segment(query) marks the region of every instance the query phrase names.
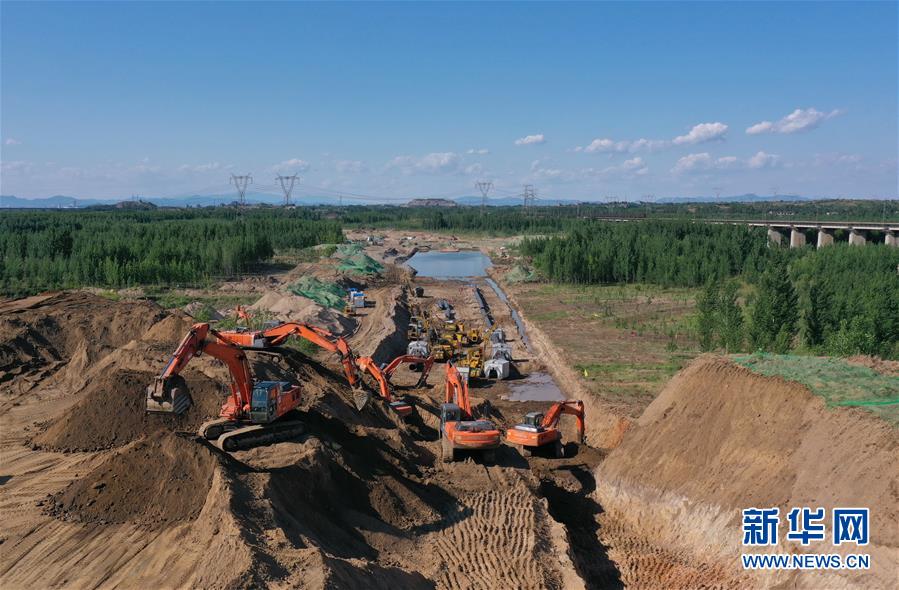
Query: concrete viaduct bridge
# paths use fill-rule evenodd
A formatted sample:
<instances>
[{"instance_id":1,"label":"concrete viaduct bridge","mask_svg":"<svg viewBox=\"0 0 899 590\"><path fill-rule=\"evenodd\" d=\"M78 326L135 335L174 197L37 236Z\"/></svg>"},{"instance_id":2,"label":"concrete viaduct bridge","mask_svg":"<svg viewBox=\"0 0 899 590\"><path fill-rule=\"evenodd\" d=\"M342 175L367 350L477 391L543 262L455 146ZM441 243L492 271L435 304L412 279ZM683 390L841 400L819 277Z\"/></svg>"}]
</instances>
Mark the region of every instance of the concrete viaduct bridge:
<instances>
[{"instance_id":1,"label":"concrete viaduct bridge","mask_svg":"<svg viewBox=\"0 0 899 590\"><path fill-rule=\"evenodd\" d=\"M744 225L767 228L769 243L781 245L788 239L790 248L797 248L807 245L807 234L814 230L817 234L816 248L820 248L834 243L836 230L844 232L848 235L848 243L854 245L866 245L872 233L884 235L883 242L888 246L899 247L899 221L868 222L856 221L802 221L780 220L730 219L692 219L698 223ZM668 218L605 216L594 216L589 219L620 222L671 219L685 220L682 218Z\"/></svg>"},{"instance_id":2,"label":"concrete viaduct bridge","mask_svg":"<svg viewBox=\"0 0 899 590\"><path fill-rule=\"evenodd\" d=\"M781 245L789 236L789 247L794 248L805 246L807 238L807 232L814 230L817 234L816 248L820 248L834 243L834 235L836 230L843 230L848 236L848 243L854 245L865 245L869 240L869 233L874 232L884 235L883 240L886 245L899 247L899 222L837 222L829 221L825 222L813 221L773 221L747 220L742 222L736 221L731 223L744 223L751 226L766 227L768 232L768 238L771 243Z\"/></svg>"}]
</instances>

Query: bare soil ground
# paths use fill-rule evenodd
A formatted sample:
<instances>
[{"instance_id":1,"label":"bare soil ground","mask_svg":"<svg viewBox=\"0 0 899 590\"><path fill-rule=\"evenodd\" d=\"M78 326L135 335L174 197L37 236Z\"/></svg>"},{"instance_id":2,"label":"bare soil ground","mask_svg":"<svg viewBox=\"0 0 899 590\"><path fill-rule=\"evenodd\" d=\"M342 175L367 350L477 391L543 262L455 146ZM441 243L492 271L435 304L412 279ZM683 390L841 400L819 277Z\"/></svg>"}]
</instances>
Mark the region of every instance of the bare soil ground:
<instances>
[{"instance_id":1,"label":"bare soil ground","mask_svg":"<svg viewBox=\"0 0 899 590\"><path fill-rule=\"evenodd\" d=\"M416 414L404 423L377 402L360 414L347 401L352 396L334 359L322 354L313 359L291 349L247 353L257 378L294 381L304 388L304 402L294 415L308 425L308 434L289 442L226 455L193 435L198 423L217 414L227 373L217 362L199 356L183 374L195 404L183 417L146 416L142 410L145 385L158 373L193 319L146 301L118 301L85 293L56 294L0 303L0 582L4 588L82 587L237 588L724 588L756 586L883 587L891 571L874 568L863 576L749 578L735 568L739 527L734 515L744 506L852 502L871 507L881 523L897 522L896 431L857 410L827 410L800 385L758 376L717 358L704 358L675 377L642 413L663 379L614 377L650 393L611 390L571 375L582 360L598 365L638 355L647 365L664 360L664 342L641 332L629 348L593 340L624 338L582 311L583 301L559 297L551 317L532 321L534 350L523 346L505 303L484 288L493 316L511 338L518 376L549 369L565 392L588 396L588 446L566 445L566 458L523 457L513 447L502 446L493 465L474 456L450 465L439 462L438 409L443 399L443 366L436 364L426 387L412 388L419 375L404 368L396 375L399 391L415 400ZM355 351L385 361L404 351L408 315L403 273L391 268L387 278L361 285L374 305L360 313L350 341ZM550 403L508 401L509 382L472 382L474 411L508 429L530 410L545 410ZM482 325L468 282L414 280L425 289L424 306L446 297L467 325ZM332 264L325 262L226 289L229 297L245 291L251 304L306 271L333 278ZM444 237L406 240L397 232L367 253L388 262L417 248L461 243ZM654 299L611 310L612 316L651 324L667 313L680 318L677 302ZM871 552L876 563L890 564L899 544L893 527L873 531ZM589 337L570 350L555 343L557 323L562 334L574 334L581 323ZM504 241L473 244L498 251ZM571 441L571 424L565 420L562 433Z\"/></svg>"},{"instance_id":2,"label":"bare soil ground","mask_svg":"<svg viewBox=\"0 0 899 590\"><path fill-rule=\"evenodd\" d=\"M670 381L625 438L596 471L597 489L594 496L605 512L600 518L600 537L611 545L611 554L620 564L628 586L655 587L656 573L670 572L670 554L693 566L667 580L666 585L684 587L697 585L699 575L713 572L723 587L742 586L826 588L846 587L893 588L899 572L899 529L896 524L899 520L899 431L862 409L826 408L824 400L797 383L758 375L717 356L702 357ZM736 557L741 551L741 509L749 507L780 507L782 515L797 506L832 508L851 505L869 507L877 529L871 528L871 542L862 552L871 554L872 566L869 571L799 572L747 579ZM776 552L860 552L855 545L835 547L828 541L806 547L783 539ZM669 557L657 555L642 565L654 564L649 571L636 568L646 552L632 550L636 541L666 547ZM623 533L628 542L615 541Z\"/></svg>"},{"instance_id":3,"label":"bare soil ground","mask_svg":"<svg viewBox=\"0 0 899 590\"><path fill-rule=\"evenodd\" d=\"M50 372L37 349L6 341L3 345L46 376L32 395L23 395L21 387L7 388L2 400L8 411L0 418L3 479L0 579L7 588L58 586L256 587L264 584L291 587L484 587L485 580L495 587L545 588L578 587L580 579L571 561L565 528L551 516L540 493L540 483L523 462L512 466L486 466L470 460L451 465L439 465L435 410L442 392L439 384L423 391L418 418L405 425L379 405L360 415L345 402L350 394L339 373L289 349L280 355L250 352L256 377L295 379L305 388L306 400L298 416L309 424L311 434L304 439L227 456L191 435L199 422L216 413L225 370L208 359L198 357L184 376L196 404L182 418L146 416L142 411L144 388L160 368L191 321L142 302L153 319L140 323L132 305L87 294L66 294L56 305L95 310L76 322L88 337L91 323L104 316L113 325L131 318L133 341L101 331L90 340L98 352L76 385L47 386L72 360L62 346ZM391 289L385 289L370 312L379 319L362 335L377 347L408 319L397 318ZM45 305L30 320L20 315L35 302L5 306L24 324L36 324L39 317L67 316L64 310ZM53 334L34 332L45 340Z\"/></svg>"}]
</instances>

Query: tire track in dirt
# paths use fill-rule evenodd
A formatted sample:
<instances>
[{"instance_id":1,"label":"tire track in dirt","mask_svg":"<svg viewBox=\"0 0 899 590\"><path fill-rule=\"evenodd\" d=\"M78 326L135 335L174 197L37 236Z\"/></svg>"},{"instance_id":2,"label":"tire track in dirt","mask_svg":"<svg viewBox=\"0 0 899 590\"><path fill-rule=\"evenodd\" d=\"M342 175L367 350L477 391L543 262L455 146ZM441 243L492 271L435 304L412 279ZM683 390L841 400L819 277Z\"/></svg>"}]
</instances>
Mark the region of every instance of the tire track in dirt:
<instances>
[{"instance_id":1,"label":"tire track in dirt","mask_svg":"<svg viewBox=\"0 0 899 590\"><path fill-rule=\"evenodd\" d=\"M446 528L434 533L434 545L441 561L436 582L441 588L482 588L488 586L511 588L545 588L546 584L537 558L538 548L536 533L539 525L534 505L536 498L523 484L510 489L467 493L459 499L463 509L448 518Z\"/></svg>"}]
</instances>

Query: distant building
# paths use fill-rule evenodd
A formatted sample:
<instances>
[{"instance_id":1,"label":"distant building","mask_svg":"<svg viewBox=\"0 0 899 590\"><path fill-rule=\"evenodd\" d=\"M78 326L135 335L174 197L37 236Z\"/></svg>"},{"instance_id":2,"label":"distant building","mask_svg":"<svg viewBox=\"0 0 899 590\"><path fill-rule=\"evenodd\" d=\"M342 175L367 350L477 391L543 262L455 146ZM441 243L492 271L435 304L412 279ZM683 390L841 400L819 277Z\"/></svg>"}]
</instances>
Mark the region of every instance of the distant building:
<instances>
[{"instance_id":1,"label":"distant building","mask_svg":"<svg viewBox=\"0 0 899 590\"><path fill-rule=\"evenodd\" d=\"M436 198L420 198L411 200L405 205L409 207L457 207L460 205L456 202L448 199Z\"/></svg>"}]
</instances>

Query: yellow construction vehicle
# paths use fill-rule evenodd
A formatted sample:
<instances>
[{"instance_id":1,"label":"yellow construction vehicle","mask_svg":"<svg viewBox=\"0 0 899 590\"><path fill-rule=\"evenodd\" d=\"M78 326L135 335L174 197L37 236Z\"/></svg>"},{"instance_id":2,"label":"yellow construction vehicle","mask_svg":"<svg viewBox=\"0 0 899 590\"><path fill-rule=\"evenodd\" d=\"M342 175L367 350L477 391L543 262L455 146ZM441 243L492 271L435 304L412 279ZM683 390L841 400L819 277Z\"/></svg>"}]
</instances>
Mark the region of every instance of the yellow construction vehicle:
<instances>
[{"instance_id":1,"label":"yellow construction vehicle","mask_svg":"<svg viewBox=\"0 0 899 590\"><path fill-rule=\"evenodd\" d=\"M461 365L468 368L468 374L470 378L481 378L483 375L483 354L482 349L480 347L469 349L466 354L463 364Z\"/></svg>"}]
</instances>

